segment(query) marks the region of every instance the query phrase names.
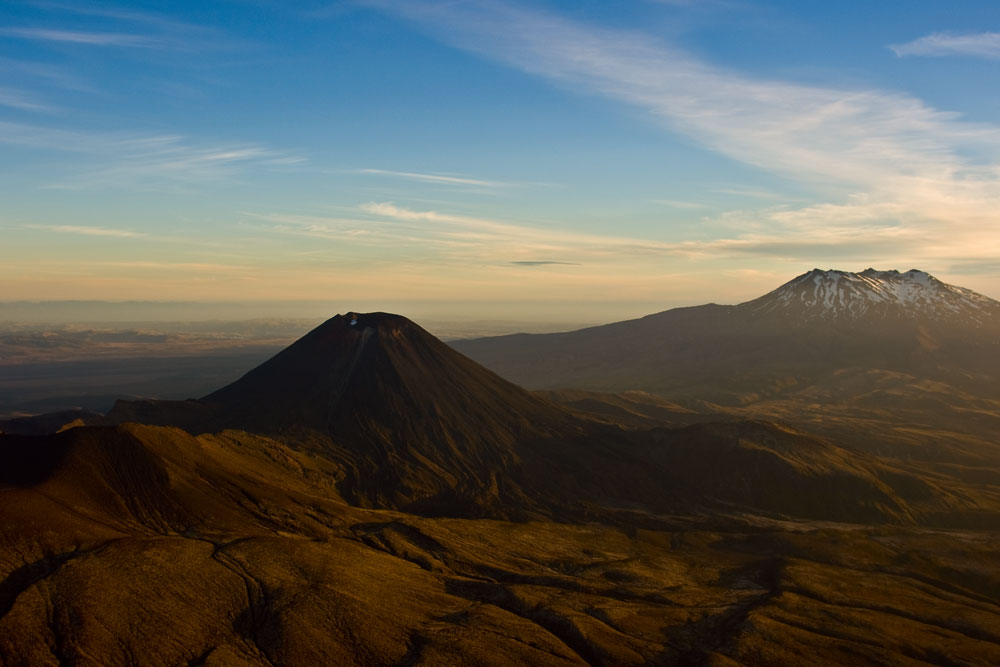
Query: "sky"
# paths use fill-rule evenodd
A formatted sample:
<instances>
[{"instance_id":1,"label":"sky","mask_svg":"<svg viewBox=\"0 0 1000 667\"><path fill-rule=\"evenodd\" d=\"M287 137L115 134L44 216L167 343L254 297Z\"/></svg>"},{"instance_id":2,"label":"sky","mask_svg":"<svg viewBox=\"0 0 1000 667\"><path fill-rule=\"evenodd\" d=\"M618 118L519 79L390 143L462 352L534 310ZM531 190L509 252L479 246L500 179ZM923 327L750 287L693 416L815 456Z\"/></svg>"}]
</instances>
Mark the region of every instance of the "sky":
<instances>
[{"instance_id":1,"label":"sky","mask_svg":"<svg viewBox=\"0 0 1000 667\"><path fill-rule=\"evenodd\" d=\"M337 310L388 309L446 317L607 321L697 303L736 303L758 296L815 267L848 270L918 268L1000 299L1000 6L993 0L942 3L937 0L812 2L797 0L496 0L234 0L91 2L80 0L4 0L0 16L0 300L138 300L267 303L316 302Z\"/></svg>"}]
</instances>

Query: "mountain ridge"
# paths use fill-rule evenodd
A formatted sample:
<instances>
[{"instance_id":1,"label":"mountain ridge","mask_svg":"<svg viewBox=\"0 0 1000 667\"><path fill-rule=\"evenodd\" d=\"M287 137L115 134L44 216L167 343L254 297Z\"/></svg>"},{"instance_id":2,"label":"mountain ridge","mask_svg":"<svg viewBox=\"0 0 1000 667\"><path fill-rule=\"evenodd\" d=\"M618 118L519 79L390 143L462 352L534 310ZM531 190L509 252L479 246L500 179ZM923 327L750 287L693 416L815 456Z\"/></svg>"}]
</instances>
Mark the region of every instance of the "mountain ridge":
<instances>
[{"instance_id":1,"label":"mountain ridge","mask_svg":"<svg viewBox=\"0 0 1000 667\"><path fill-rule=\"evenodd\" d=\"M952 501L936 489L915 500L881 481L889 469L877 462L849 463L862 454L767 424L695 429L702 447L698 456L677 458L665 452L683 436L621 425L614 420L569 410L508 382L452 349L404 317L384 313L350 314L333 317L233 383L200 399L182 402L120 402L107 418L112 423L135 421L183 427L195 434L235 429L269 436L335 465L334 482L341 497L354 506L393 509L427 515L517 517L602 515L610 507L642 507L653 511L716 512L739 507L739 512L797 515L806 510L771 489L784 477L807 495L815 488L828 488L812 501L808 517L909 523L929 517ZM844 483L858 496L825 505L821 497ZM794 442L804 458L793 466L782 448ZM687 484L688 477L717 480L702 486ZM706 471L697 460L706 456L718 465ZM730 493L733 479L745 488L743 495ZM680 406L667 406L675 415Z\"/></svg>"}]
</instances>

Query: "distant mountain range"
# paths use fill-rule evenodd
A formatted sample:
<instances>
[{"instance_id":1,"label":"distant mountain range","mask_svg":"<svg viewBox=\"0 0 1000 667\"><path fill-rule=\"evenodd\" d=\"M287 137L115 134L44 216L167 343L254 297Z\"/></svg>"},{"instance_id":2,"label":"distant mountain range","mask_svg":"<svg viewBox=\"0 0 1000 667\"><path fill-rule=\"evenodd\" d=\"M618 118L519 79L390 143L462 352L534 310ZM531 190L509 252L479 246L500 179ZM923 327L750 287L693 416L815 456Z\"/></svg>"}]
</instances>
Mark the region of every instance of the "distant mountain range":
<instances>
[{"instance_id":1,"label":"distant mountain range","mask_svg":"<svg viewBox=\"0 0 1000 667\"><path fill-rule=\"evenodd\" d=\"M237 429L270 436L327 460L337 467L335 482L339 495L354 505L432 514L505 517L578 515L585 508L633 505L661 511L729 512L738 505L744 511L870 521L939 521L942 516L977 515L979 510L898 468L765 422L747 422L743 429L696 429L697 454L678 458L674 436L624 428L615 422L563 407L506 381L455 351L406 318L385 313L349 314L334 317L235 382L196 401L120 401L108 415L108 421L180 426L195 434ZM790 494L774 495L776 485L799 490ZM746 475L744 456L753 461L754 474ZM740 492L729 482L741 479Z\"/></svg>"},{"instance_id":2,"label":"distant mountain range","mask_svg":"<svg viewBox=\"0 0 1000 667\"><path fill-rule=\"evenodd\" d=\"M873 389L874 372L896 373L911 378L939 382L978 396L1000 399L1000 303L964 288L947 285L922 271L816 271L805 273L762 297L735 306L708 305L675 309L637 319L564 333L503 336L453 342L454 348L513 382L530 389L576 389L616 392L641 389L676 400L700 400L727 405L740 405L813 391L860 395Z\"/></svg>"}]
</instances>

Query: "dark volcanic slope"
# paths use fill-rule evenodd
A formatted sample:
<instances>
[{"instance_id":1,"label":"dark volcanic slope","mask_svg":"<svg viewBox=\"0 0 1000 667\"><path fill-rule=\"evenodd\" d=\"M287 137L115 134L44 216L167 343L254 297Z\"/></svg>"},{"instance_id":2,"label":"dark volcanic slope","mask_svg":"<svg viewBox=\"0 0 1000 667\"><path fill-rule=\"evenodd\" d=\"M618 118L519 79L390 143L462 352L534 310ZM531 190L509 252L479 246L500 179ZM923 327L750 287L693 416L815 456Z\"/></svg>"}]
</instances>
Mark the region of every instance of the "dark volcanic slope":
<instances>
[{"instance_id":1,"label":"dark volcanic slope","mask_svg":"<svg viewBox=\"0 0 1000 667\"><path fill-rule=\"evenodd\" d=\"M357 314L356 318L337 315L237 381L203 398L201 402L226 413L228 419L268 429L301 427L341 434L366 425L356 422L359 414L379 426L405 427L413 416L427 421L419 427L460 431L472 430L492 438L497 430L506 431L533 424L536 429L562 420L561 411L499 377L455 351L405 317L383 313ZM425 423L433 416L435 424Z\"/></svg>"},{"instance_id":2,"label":"dark volcanic slope","mask_svg":"<svg viewBox=\"0 0 1000 667\"><path fill-rule=\"evenodd\" d=\"M197 432L236 428L273 435L323 453L342 466L341 493L358 504L430 510L438 506L466 512L500 498L511 503L522 496L513 475L530 443L543 439L579 435L583 424L559 407L526 392L461 355L404 317L382 313L336 316L236 382L194 402L120 402L109 415L112 420L179 425Z\"/></svg>"}]
</instances>

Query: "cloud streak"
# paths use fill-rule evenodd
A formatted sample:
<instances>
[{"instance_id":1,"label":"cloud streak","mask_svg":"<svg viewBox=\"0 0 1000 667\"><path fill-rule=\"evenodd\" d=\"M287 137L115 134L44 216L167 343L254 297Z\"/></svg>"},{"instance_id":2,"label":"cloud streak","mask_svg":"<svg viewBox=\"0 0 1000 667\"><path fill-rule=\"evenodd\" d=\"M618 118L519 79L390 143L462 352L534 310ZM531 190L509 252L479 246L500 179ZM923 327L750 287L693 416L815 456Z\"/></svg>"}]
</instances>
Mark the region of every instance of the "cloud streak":
<instances>
[{"instance_id":1,"label":"cloud streak","mask_svg":"<svg viewBox=\"0 0 1000 667\"><path fill-rule=\"evenodd\" d=\"M0 106L11 108L23 111L40 112L52 112L54 108L37 100L33 95L16 89L4 87L0 87Z\"/></svg>"},{"instance_id":2,"label":"cloud streak","mask_svg":"<svg viewBox=\"0 0 1000 667\"><path fill-rule=\"evenodd\" d=\"M457 186L470 186L490 188L504 187L510 184L493 181L448 175L420 173L367 168L358 170L361 174L388 176L434 184Z\"/></svg>"},{"instance_id":3,"label":"cloud streak","mask_svg":"<svg viewBox=\"0 0 1000 667\"><path fill-rule=\"evenodd\" d=\"M28 228L41 230L64 234L71 234L91 236L127 238L139 238L145 236L145 234L131 230L91 226L69 225L27 225Z\"/></svg>"},{"instance_id":4,"label":"cloud streak","mask_svg":"<svg viewBox=\"0 0 1000 667\"><path fill-rule=\"evenodd\" d=\"M434 211L420 211L398 206L390 202L373 202L362 205L362 211L377 217L424 224L419 227L422 232L447 236L460 243L478 245L493 252L502 244L520 246L522 252L560 252L572 248L586 249L593 255L616 257L631 254L645 254L666 252L674 248L673 244L641 239L589 233L563 228L548 228L501 221L472 216L459 215Z\"/></svg>"},{"instance_id":5,"label":"cloud streak","mask_svg":"<svg viewBox=\"0 0 1000 667\"><path fill-rule=\"evenodd\" d=\"M0 36L44 43L97 47L166 50L177 52L197 52L246 47L247 43L234 40L219 30L176 20L154 13L97 6L88 6L83 3L31 2L32 7L47 13L41 26L12 26L0 27ZM56 16L60 19L72 21L73 16L95 17L101 19L102 31L84 30L52 27Z\"/></svg>"},{"instance_id":6,"label":"cloud streak","mask_svg":"<svg viewBox=\"0 0 1000 667\"><path fill-rule=\"evenodd\" d=\"M1000 149L1000 132L997 128L960 123L955 114L936 111L913 97L879 91L834 89L750 78L701 63L680 50L658 43L645 35L582 25L551 15L494 2L433 2L389 3L371 0L391 12L406 16L459 46L588 93L597 93L642 108L681 132L695 136L714 149L735 159L801 178L804 174L826 184L866 184L899 178L966 167L956 155L956 146L983 144Z\"/></svg>"},{"instance_id":7,"label":"cloud streak","mask_svg":"<svg viewBox=\"0 0 1000 667\"><path fill-rule=\"evenodd\" d=\"M992 32L986 33L961 34L946 32L941 32L924 36L910 42L888 46L898 57L915 56L935 57L940 56L967 56L991 59L1000 59L1000 33Z\"/></svg>"},{"instance_id":8,"label":"cloud streak","mask_svg":"<svg viewBox=\"0 0 1000 667\"><path fill-rule=\"evenodd\" d=\"M12 74L33 79L61 89L82 92L94 92L93 88L82 80L60 67L42 63L6 58L0 58L0 73L8 75ZM22 96L28 94L21 92Z\"/></svg>"},{"instance_id":9,"label":"cloud streak","mask_svg":"<svg viewBox=\"0 0 1000 667\"><path fill-rule=\"evenodd\" d=\"M361 217L338 218L282 214L255 215L255 219L271 223L270 232L325 239L336 242L339 247L361 250L371 247L378 255L386 257L413 257L473 267L501 264L532 266L559 264L570 267L585 261L589 264L611 266L629 263L635 268L645 261L655 262L666 256L687 254L688 250L678 245L659 241L589 233L563 228L547 228L513 222L427 210L417 210L386 202L372 202L360 206ZM572 261L554 259L559 257L571 257ZM347 255L357 255L352 249Z\"/></svg>"},{"instance_id":10,"label":"cloud streak","mask_svg":"<svg viewBox=\"0 0 1000 667\"><path fill-rule=\"evenodd\" d=\"M529 267L534 267L554 265L573 266L579 265L580 263L559 261L542 260L540 261L511 261L510 264L515 265Z\"/></svg>"},{"instance_id":11,"label":"cloud streak","mask_svg":"<svg viewBox=\"0 0 1000 667\"><path fill-rule=\"evenodd\" d=\"M149 135L129 133L108 133L67 130L36 125L0 121L0 145L4 144L73 155L76 159L67 161L68 175L51 183L48 187L60 189L83 189L97 187L131 187L154 189L196 188L199 183L233 180L247 169L281 169L301 163L304 159L255 145L199 144L181 135Z\"/></svg>"},{"instance_id":12,"label":"cloud streak","mask_svg":"<svg viewBox=\"0 0 1000 667\"><path fill-rule=\"evenodd\" d=\"M990 253L1000 244L1000 231L991 221L1000 204L1000 127L963 121L958 114L938 110L909 95L893 92L804 85L752 77L704 63L684 51L642 33L585 25L553 14L500 2L414 0L406 3L368 0L368 4L410 21L449 44L507 64L581 94L603 96L645 111L649 117L727 157L796 180L831 202L797 209L770 208L741 215L751 231L736 231L730 239L730 248L751 247L754 241L791 236L805 248L816 248L816 239L825 239L835 248L846 232L870 234L870 248L896 256L899 238L923 239L921 254L932 258Z\"/></svg>"},{"instance_id":13,"label":"cloud streak","mask_svg":"<svg viewBox=\"0 0 1000 667\"><path fill-rule=\"evenodd\" d=\"M162 45L161 40L145 35L121 33L97 32L84 32L80 31L37 28L0 28L0 36L17 38L36 41L66 43L95 46L109 46L150 48Z\"/></svg>"}]
</instances>

